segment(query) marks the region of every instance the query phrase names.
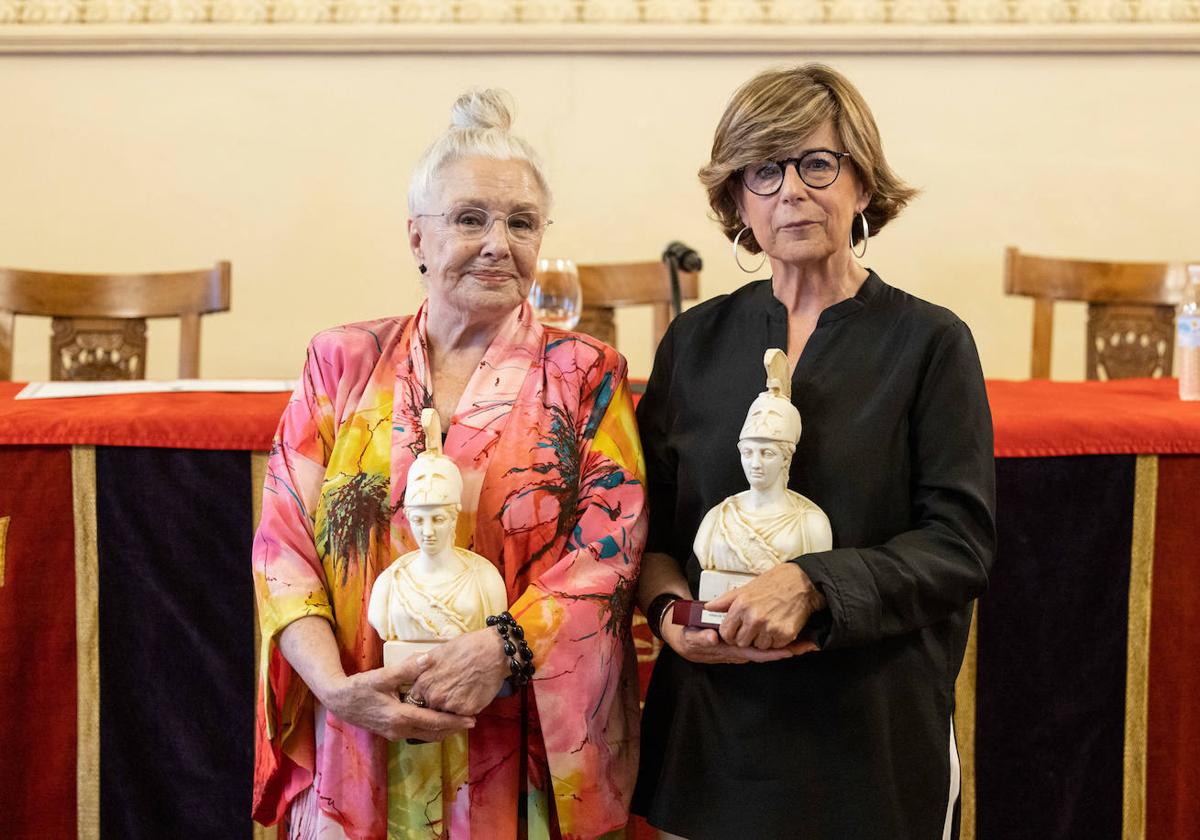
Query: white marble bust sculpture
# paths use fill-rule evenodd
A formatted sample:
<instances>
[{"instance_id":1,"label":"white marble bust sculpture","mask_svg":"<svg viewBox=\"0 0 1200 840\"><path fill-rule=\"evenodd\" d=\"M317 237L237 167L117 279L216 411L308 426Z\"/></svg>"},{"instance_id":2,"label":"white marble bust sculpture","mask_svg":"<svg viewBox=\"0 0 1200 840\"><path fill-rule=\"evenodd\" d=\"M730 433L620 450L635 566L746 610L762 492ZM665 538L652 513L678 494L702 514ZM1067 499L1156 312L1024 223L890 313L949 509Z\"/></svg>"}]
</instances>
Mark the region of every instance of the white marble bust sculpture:
<instances>
[{"instance_id":1,"label":"white marble bust sculpture","mask_svg":"<svg viewBox=\"0 0 1200 840\"><path fill-rule=\"evenodd\" d=\"M457 518L461 507L462 477L455 463L441 452L440 420L434 409L423 409L421 420L427 445L409 469L403 509L419 548L402 556L386 568L373 583L368 609L368 620L384 640L384 665L395 664L414 654L425 652L439 643L485 626L486 616L507 610L506 588L498 570L486 558L454 545Z\"/></svg>"},{"instance_id":2,"label":"white marble bust sculpture","mask_svg":"<svg viewBox=\"0 0 1200 840\"><path fill-rule=\"evenodd\" d=\"M727 498L706 513L692 546L701 567L699 600L708 601L785 561L806 553L832 549L832 534L828 517L813 501L787 488L790 463L801 434L800 414L790 400L790 377L786 355L780 349L768 349L764 358L768 387L753 401L738 439L738 450L750 488Z\"/></svg>"}]
</instances>

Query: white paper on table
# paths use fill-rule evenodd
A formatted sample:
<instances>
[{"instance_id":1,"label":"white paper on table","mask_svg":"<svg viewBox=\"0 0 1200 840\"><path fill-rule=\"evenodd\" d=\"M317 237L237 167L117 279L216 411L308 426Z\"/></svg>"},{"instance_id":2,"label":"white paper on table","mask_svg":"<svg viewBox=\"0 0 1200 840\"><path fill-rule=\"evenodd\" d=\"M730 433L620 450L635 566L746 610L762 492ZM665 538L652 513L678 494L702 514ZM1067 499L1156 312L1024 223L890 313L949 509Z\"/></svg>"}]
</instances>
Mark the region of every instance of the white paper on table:
<instances>
[{"instance_id":1,"label":"white paper on table","mask_svg":"<svg viewBox=\"0 0 1200 840\"><path fill-rule=\"evenodd\" d=\"M203 392L292 392L296 385L296 380L216 380L183 379L162 381L148 380L118 381L38 382L29 383L16 395L15 399L43 399L147 393Z\"/></svg>"}]
</instances>

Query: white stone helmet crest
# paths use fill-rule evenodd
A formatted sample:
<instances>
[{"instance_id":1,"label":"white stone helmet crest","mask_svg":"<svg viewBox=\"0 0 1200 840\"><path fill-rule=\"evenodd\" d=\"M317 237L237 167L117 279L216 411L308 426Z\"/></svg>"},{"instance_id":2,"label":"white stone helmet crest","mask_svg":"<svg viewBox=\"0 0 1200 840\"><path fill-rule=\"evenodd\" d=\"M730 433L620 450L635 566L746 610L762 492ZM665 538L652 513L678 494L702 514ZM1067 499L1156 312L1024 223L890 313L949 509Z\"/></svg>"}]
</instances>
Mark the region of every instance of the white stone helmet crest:
<instances>
[{"instance_id":1,"label":"white stone helmet crest","mask_svg":"<svg viewBox=\"0 0 1200 840\"><path fill-rule=\"evenodd\" d=\"M766 389L752 402L738 439L762 439L797 444L801 434L801 420L798 410L790 401L791 381L786 354L778 348L770 348L764 354L764 366L766 370Z\"/></svg>"},{"instance_id":2,"label":"white stone helmet crest","mask_svg":"<svg viewBox=\"0 0 1200 840\"><path fill-rule=\"evenodd\" d=\"M435 409L425 407L420 416L425 438L425 450L418 455L408 471L404 502L405 507L433 505L461 504L463 482L460 471L454 461L443 454L441 447L441 436L440 419Z\"/></svg>"}]
</instances>

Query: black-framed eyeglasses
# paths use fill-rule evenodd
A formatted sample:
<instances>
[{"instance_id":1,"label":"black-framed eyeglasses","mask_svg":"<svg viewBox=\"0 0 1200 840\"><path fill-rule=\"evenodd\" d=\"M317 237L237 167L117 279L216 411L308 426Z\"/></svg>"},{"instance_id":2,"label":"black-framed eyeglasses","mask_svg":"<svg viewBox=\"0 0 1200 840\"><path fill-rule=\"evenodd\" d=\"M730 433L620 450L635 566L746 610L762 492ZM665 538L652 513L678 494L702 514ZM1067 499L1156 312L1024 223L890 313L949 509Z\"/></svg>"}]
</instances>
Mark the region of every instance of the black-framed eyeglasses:
<instances>
[{"instance_id":1,"label":"black-framed eyeglasses","mask_svg":"<svg viewBox=\"0 0 1200 840\"><path fill-rule=\"evenodd\" d=\"M791 158L774 161L766 161L744 167L741 171L742 181L751 192L760 196L769 196L778 192L782 185L786 168L793 165L804 184L814 189L823 189L832 185L840 173L842 158L851 157L850 153L824 149L813 149L796 158Z\"/></svg>"},{"instance_id":2,"label":"black-framed eyeglasses","mask_svg":"<svg viewBox=\"0 0 1200 840\"><path fill-rule=\"evenodd\" d=\"M524 244L531 244L538 241L552 221L544 218L535 211L520 211L509 214L491 213L481 208L469 206L458 206L441 213L425 213L415 214L416 218L427 217L441 217L447 228L460 238L471 240L484 238L497 220L504 221L509 240Z\"/></svg>"}]
</instances>

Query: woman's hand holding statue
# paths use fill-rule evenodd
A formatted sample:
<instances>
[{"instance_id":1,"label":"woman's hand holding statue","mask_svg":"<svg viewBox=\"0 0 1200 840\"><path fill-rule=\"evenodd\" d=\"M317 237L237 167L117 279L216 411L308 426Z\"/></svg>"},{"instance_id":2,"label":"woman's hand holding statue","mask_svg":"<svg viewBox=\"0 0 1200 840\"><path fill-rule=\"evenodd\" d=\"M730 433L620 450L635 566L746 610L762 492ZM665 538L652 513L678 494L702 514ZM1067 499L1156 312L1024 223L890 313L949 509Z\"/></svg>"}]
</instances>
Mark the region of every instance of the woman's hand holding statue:
<instances>
[{"instance_id":1,"label":"woman's hand holding statue","mask_svg":"<svg viewBox=\"0 0 1200 840\"><path fill-rule=\"evenodd\" d=\"M796 642L796 638L811 616L826 607L825 597L814 586L806 573L796 563L784 562L762 574L744 585L708 602L705 609L727 613L719 633L723 641L740 649L755 649L761 651L794 650L797 654L818 649L812 642Z\"/></svg>"},{"instance_id":2,"label":"woman's hand holding statue","mask_svg":"<svg viewBox=\"0 0 1200 840\"><path fill-rule=\"evenodd\" d=\"M413 657L397 665L346 675L342 666L331 626L324 618L309 616L297 620L285 627L279 638L280 649L323 706L339 719L393 741L411 738L426 741L438 741L455 732L472 728L475 724L473 717L438 711L403 702L399 696L403 687L417 680L429 664L423 657Z\"/></svg>"},{"instance_id":3,"label":"woman's hand holding statue","mask_svg":"<svg viewBox=\"0 0 1200 840\"><path fill-rule=\"evenodd\" d=\"M412 739L429 742L441 740L457 731L473 728L475 724L473 717L453 714L403 702L400 697L403 687L412 682L421 672L420 657L413 657L398 665L379 668L344 677L330 686L322 700L327 709L340 719L393 741Z\"/></svg>"},{"instance_id":4,"label":"woman's hand holding statue","mask_svg":"<svg viewBox=\"0 0 1200 840\"><path fill-rule=\"evenodd\" d=\"M489 627L459 636L440 645L436 650L415 659L424 667L409 693L422 700L429 708L442 710L460 715L474 715L494 700L510 672L510 658L504 654L503 641L493 628Z\"/></svg>"},{"instance_id":5,"label":"woman's hand holding statue","mask_svg":"<svg viewBox=\"0 0 1200 840\"><path fill-rule=\"evenodd\" d=\"M722 641L715 630L683 627L664 620L661 630L663 640L680 656L690 661L703 664L741 664L749 662L769 662L788 658L802 651L783 648L772 650L761 650L751 647L739 647Z\"/></svg>"}]
</instances>

